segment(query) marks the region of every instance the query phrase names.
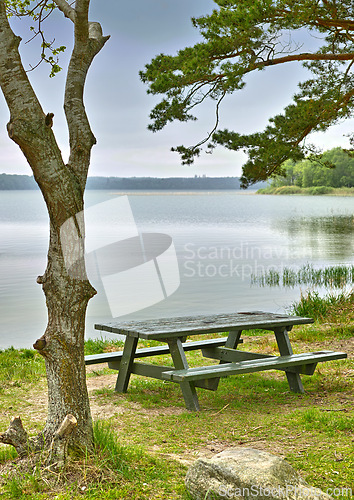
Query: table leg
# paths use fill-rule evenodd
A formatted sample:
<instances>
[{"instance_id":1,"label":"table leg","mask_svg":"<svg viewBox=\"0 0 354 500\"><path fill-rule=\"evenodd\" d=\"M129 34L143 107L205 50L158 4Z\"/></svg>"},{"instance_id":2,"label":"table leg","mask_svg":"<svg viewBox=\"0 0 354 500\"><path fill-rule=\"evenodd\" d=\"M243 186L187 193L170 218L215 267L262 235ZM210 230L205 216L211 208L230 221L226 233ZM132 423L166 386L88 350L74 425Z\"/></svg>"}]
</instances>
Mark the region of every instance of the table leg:
<instances>
[{"instance_id":1,"label":"table leg","mask_svg":"<svg viewBox=\"0 0 354 500\"><path fill-rule=\"evenodd\" d=\"M176 338L174 339L169 339L167 340L174 365L175 369L179 370L182 369L188 369L188 364L183 347L181 338ZM187 409L193 411L198 411L200 410L198 398L196 391L195 386L193 382L183 381L180 385Z\"/></svg>"},{"instance_id":2,"label":"table leg","mask_svg":"<svg viewBox=\"0 0 354 500\"><path fill-rule=\"evenodd\" d=\"M242 333L242 330L230 330L229 333L227 340L225 344L225 347L233 349L237 349L238 344Z\"/></svg>"},{"instance_id":3,"label":"table leg","mask_svg":"<svg viewBox=\"0 0 354 500\"><path fill-rule=\"evenodd\" d=\"M131 373L131 371L138 342L138 338L129 336L127 336L125 341L124 348L121 361L116 384L115 389L116 392L127 392L128 387Z\"/></svg>"},{"instance_id":4,"label":"table leg","mask_svg":"<svg viewBox=\"0 0 354 500\"><path fill-rule=\"evenodd\" d=\"M290 341L287 329L285 328L278 328L274 330L274 331L280 354L284 356L293 354L293 352ZM297 373L286 371L286 375L289 385L291 392L301 393L305 393L303 386L299 373Z\"/></svg>"}]
</instances>

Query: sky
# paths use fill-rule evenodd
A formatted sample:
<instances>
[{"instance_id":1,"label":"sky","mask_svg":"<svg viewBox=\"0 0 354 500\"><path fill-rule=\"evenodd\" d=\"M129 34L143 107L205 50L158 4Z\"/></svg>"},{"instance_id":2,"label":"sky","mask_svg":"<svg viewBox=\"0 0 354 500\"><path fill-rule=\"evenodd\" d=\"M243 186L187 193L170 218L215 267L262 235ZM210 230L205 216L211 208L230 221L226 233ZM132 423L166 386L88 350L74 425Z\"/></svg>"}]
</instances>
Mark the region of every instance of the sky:
<instances>
[{"instance_id":1,"label":"sky","mask_svg":"<svg viewBox=\"0 0 354 500\"><path fill-rule=\"evenodd\" d=\"M104 34L112 36L94 61L88 75L85 91L85 104L91 125L97 141L92 151L92 158L89 175L126 177L141 176L148 177L239 176L246 157L243 153L217 148L212 155L205 154L198 158L193 166L182 166L178 154L170 151L171 146L196 144L213 128L215 114L214 107L208 104L198 111L198 122L169 124L163 131L156 133L148 132L149 113L156 103L157 97L146 94L147 87L140 81L139 72L158 53L175 54L179 49L200 41L200 36L190 21L191 17L210 13L215 5L212 0L136 0L129 2L114 0L91 0L90 21L100 21ZM243 133L249 133L262 130L270 117L279 112L290 102L299 81L306 78L306 71L296 62L248 75L246 89L227 97L221 106L220 126ZM47 22L48 38L55 39L55 44L69 47L60 62L64 70L54 78L49 78L49 67L44 64L28 74L45 112L54 112L54 131L65 160L68 156L68 138L63 110L63 94L65 82L65 73L73 38L73 25L57 11ZM0 173L19 174L31 174L30 168L18 147L7 137L6 124L9 119L9 113L2 95L0 95ZM348 139L343 136L353 131L354 120L348 120L326 132L313 135L310 142L325 149L340 146L348 146ZM15 21L11 22L14 31L22 37L20 48L25 68L36 65L39 55L37 42L25 43L29 36L25 20Z\"/></svg>"}]
</instances>

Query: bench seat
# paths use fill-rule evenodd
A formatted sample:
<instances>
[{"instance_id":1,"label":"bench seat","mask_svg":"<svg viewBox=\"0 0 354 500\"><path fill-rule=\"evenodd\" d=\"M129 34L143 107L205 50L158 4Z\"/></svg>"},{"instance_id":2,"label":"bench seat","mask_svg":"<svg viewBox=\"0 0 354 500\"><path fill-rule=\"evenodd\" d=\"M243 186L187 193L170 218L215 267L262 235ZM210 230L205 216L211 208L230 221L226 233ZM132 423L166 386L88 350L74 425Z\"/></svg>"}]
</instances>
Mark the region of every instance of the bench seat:
<instances>
[{"instance_id":1,"label":"bench seat","mask_svg":"<svg viewBox=\"0 0 354 500\"><path fill-rule=\"evenodd\" d=\"M162 373L162 378L168 380L179 383L186 381L190 382L205 379L217 377L225 377L229 375L254 372L274 369L285 370L292 367L297 367L300 371L302 366L327 361L346 358L348 354L341 352L323 351L309 353L295 354L284 356L274 356L270 358L265 358L255 359L237 362L223 363L223 364L177 370L166 371Z\"/></svg>"},{"instance_id":2,"label":"bench seat","mask_svg":"<svg viewBox=\"0 0 354 500\"><path fill-rule=\"evenodd\" d=\"M184 342L183 347L184 351L189 351L201 349L207 347L215 347L224 346L227 339L227 336L222 338L210 339L206 340L189 342ZM119 351L85 356L85 364L87 365L117 361L121 359L124 351ZM170 353L168 345L162 345L153 347L137 349L134 355L134 358L141 358L166 354ZM241 338L239 343L242 343Z\"/></svg>"}]
</instances>

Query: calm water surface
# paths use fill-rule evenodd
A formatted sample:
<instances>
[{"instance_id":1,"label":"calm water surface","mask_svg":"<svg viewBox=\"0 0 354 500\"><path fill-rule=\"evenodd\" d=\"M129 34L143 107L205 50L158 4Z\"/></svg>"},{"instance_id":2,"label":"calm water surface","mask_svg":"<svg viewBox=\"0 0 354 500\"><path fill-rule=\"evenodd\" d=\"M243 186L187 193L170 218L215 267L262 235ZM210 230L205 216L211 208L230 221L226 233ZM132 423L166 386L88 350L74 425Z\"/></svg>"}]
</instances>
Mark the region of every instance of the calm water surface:
<instances>
[{"instance_id":1,"label":"calm water surface","mask_svg":"<svg viewBox=\"0 0 354 500\"><path fill-rule=\"evenodd\" d=\"M307 262L317 266L353 263L353 198L321 196L316 197L296 196L258 196L252 193L228 192L197 193L149 192L112 193L105 191L87 191L86 206L91 206L124 194L128 196L135 221L140 232L161 232L171 236L177 252L181 284L175 293L160 303L128 316L136 319L196 314L252 310L283 312L300 296L301 289L261 288L251 284L251 275L272 269L280 270L285 266L299 267ZM46 311L44 297L40 286L36 284L36 277L45 271L48 237L48 222L44 203L38 191L0 191L0 349L10 346L29 347L43 333L46 323ZM105 294L98 284L94 283L99 293L89 304L87 323L87 337L98 336L93 327L94 322L112 319ZM109 230L116 222L114 213L106 213L101 228Z\"/></svg>"}]
</instances>

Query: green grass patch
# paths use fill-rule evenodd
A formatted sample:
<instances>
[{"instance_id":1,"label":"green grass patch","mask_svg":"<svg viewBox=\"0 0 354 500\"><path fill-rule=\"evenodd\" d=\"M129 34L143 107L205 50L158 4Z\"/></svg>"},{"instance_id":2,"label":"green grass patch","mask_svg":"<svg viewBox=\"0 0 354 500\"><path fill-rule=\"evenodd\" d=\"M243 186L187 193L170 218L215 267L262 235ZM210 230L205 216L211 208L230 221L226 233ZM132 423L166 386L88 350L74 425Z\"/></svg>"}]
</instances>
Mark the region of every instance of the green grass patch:
<instances>
[{"instance_id":1,"label":"green grass patch","mask_svg":"<svg viewBox=\"0 0 354 500\"><path fill-rule=\"evenodd\" d=\"M179 498L188 498L175 493L184 491L182 478L185 473L185 468L176 462L170 462L145 452L141 446L122 444L112 423L108 421L95 421L94 426L95 448L94 453L79 460L73 457L69 457L66 468L58 474L39 467L32 471L18 467L17 473L10 472L2 476L2 483L0 487L0 494L9 499L47 499L52 498L70 500L80 498L114 500L118 499Z\"/></svg>"},{"instance_id":2,"label":"green grass patch","mask_svg":"<svg viewBox=\"0 0 354 500\"><path fill-rule=\"evenodd\" d=\"M284 371L273 371L245 374L221 379L217 392L197 389L202 410L196 413L187 411L178 384L132 375L127 394L118 394L109 386L90 392L92 405L102 418L94 422L95 451L84 458L70 457L67 470L58 476L43 470L23 470L15 476L5 471L0 481L0 496L7 499L34 500L77 500L83 498L90 500L190 500L184 486L184 480L188 464L200 457L209 457L227 448L241 446L265 450L285 457L301 474L309 484L322 489L345 487L354 489L354 414L353 403L354 381L354 362L351 350L349 358L325 363L319 363L313 376L301 376L305 389L305 395L290 392ZM324 299L312 292L293 307L295 314L316 317L315 324L295 326L290 333L294 353L325 349L344 350L352 345L349 337L353 327L353 294ZM42 422L32 422L33 412L36 408L36 395L45 388L44 365L42 359L35 351L11 349L0 353L0 360L5 366L15 362L17 367L10 377L4 375L0 406L2 431L8 427L8 421L14 413L23 416L25 426L32 434L42 429L45 418L44 409ZM278 351L273 335L260 330L245 333L241 350L274 354ZM99 339L88 343L85 352L91 354L122 348L118 343ZM28 363L40 363L43 369L37 385L19 365L28 367ZM0 445L0 467L6 466L17 455L10 446ZM205 360L199 351L187 352L189 365L214 364L216 360ZM168 355L148 358L144 361L171 366L171 360ZM105 368L95 373L96 377L113 373ZM142 341L138 346L147 347L157 343ZM21 372L25 378L16 380ZM342 500L350 498L338 496Z\"/></svg>"},{"instance_id":3,"label":"green grass patch","mask_svg":"<svg viewBox=\"0 0 354 500\"><path fill-rule=\"evenodd\" d=\"M335 435L337 431L341 431L350 433L354 428L354 415L347 415L338 411L332 409L308 408L300 414L297 419L299 425L307 431L319 430L324 431L331 436Z\"/></svg>"},{"instance_id":4,"label":"green grass patch","mask_svg":"<svg viewBox=\"0 0 354 500\"><path fill-rule=\"evenodd\" d=\"M0 464L2 464L6 462L14 459L17 457L17 453L15 449L15 448L8 446L1 446L0 449Z\"/></svg>"},{"instance_id":5,"label":"green grass patch","mask_svg":"<svg viewBox=\"0 0 354 500\"><path fill-rule=\"evenodd\" d=\"M18 350L11 347L0 352L0 383L4 384L11 383L16 383L21 384L25 382L35 382L45 375L45 367L43 358L34 350L26 349L20 349Z\"/></svg>"},{"instance_id":6,"label":"green grass patch","mask_svg":"<svg viewBox=\"0 0 354 500\"><path fill-rule=\"evenodd\" d=\"M335 323L339 323L343 327L349 327L349 332L353 333L354 305L354 292L348 293L343 292L338 294L328 294L322 298L317 291L309 291L307 294L301 294L300 300L292 305L292 310L296 315L310 317L318 321L326 320Z\"/></svg>"},{"instance_id":7,"label":"green grass patch","mask_svg":"<svg viewBox=\"0 0 354 500\"><path fill-rule=\"evenodd\" d=\"M124 345L124 341L117 339L118 340L112 339L106 339L101 337L97 339L87 339L85 342L85 355L101 354L101 353L114 351L122 349Z\"/></svg>"}]
</instances>

